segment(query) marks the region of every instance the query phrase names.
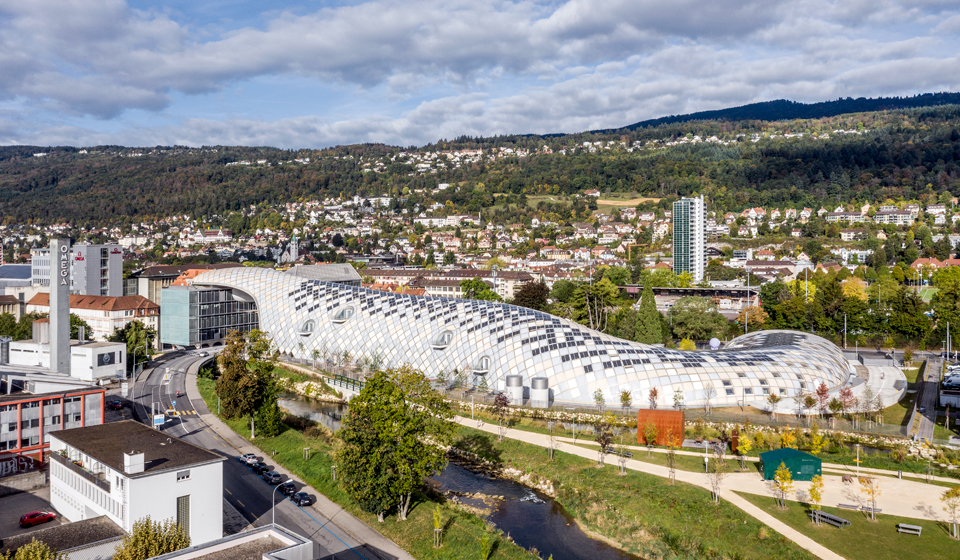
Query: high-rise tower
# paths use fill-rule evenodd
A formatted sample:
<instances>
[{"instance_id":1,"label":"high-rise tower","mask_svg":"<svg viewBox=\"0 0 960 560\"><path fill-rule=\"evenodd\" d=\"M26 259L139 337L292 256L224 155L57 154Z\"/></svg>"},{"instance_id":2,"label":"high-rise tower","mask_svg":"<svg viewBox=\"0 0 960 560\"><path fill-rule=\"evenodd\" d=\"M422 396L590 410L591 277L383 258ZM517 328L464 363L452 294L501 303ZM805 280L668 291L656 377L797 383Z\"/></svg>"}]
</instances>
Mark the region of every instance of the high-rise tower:
<instances>
[{"instance_id":1,"label":"high-rise tower","mask_svg":"<svg viewBox=\"0 0 960 560\"><path fill-rule=\"evenodd\" d=\"M705 212L704 201L702 195L698 198L684 198L673 203L673 269L676 274L687 272L692 276L695 282L700 282L704 279L705 257Z\"/></svg>"}]
</instances>

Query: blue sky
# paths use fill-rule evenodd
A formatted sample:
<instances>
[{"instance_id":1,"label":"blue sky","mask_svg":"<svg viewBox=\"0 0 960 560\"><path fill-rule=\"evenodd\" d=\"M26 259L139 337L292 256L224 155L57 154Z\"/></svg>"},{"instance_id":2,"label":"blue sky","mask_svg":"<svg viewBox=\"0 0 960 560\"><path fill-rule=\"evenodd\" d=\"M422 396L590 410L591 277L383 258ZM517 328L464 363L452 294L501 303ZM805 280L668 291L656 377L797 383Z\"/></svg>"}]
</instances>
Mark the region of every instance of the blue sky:
<instances>
[{"instance_id":1,"label":"blue sky","mask_svg":"<svg viewBox=\"0 0 960 560\"><path fill-rule=\"evenodd\" d=\"M850 96L909 95L932 91L960 91L960 1L821 0L641 0L565 1L397 0L276 2L108 0L0 0L0 144L71 145L121 144L131 146L232 144L308 148L364 142L416 145L461 135L570 132L622 126L644 119L781 98L811 102Z\"/></svg>"}]
</instances>

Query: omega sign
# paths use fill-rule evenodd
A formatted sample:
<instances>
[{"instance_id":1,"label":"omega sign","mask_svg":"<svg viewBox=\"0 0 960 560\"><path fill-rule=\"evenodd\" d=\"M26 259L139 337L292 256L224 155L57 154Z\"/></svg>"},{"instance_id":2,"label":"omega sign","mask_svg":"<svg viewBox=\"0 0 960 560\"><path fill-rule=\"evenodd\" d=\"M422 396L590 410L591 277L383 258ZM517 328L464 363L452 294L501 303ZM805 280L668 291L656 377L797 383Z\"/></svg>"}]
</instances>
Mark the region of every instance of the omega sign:
<instances>
[{"instance_id":1,"label":"omega sign","mask_svg":"<svg viewBox=\"0 0 960 560\"><path fill-rule=\"evenodd\" d=\"M70 264L69 249L68 245L64 244L59 246L59 267L60 285L69 285Z\"/></svg>"}]
</instances>

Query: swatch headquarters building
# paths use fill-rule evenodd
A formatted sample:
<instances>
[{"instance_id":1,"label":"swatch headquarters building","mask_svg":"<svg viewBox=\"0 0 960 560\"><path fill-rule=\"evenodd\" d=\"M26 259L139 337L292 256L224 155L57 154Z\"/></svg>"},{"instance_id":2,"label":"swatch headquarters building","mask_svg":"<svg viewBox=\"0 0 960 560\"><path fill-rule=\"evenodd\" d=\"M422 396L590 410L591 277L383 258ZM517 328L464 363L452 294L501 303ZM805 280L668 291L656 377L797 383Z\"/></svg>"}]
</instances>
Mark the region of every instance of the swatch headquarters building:
<instances>
[{"instance_id":1,"label":"swatch headquarters building","mask_svg":"<svg viewBox=\"0 0 960 560\"><path fill-rule=\"evenodd\" d=\"M686 406L761 404L773 393L785 398L813 391L823 382L831 389L847 384L854 370L836 345L814 334L792 331L759 331L740 336L716 351L682 351L655 347L606 335L550 314L501 303L473 300L399 294L362 288L352 267L340 275L329 265L296 267L286 272L244 267L211 270L197 274L190 285L172 286L161 291L161 340L166 346L205 347L218 345L230 330L260 329L268 332L281 354L305 359L347 352L353 361L367 358L389 367L407 364L433 378L443 375L452 380L457 372L466 372L471 380L484 376L490 389L506 391L514 402L524 394L534 406L594 403L595 391L600 390L606 402L618 403L621 390L631 391L635 403L646 403L652 387L657 389L659 405L672 405L678 390Z\"/></svg>"}]
</instances>

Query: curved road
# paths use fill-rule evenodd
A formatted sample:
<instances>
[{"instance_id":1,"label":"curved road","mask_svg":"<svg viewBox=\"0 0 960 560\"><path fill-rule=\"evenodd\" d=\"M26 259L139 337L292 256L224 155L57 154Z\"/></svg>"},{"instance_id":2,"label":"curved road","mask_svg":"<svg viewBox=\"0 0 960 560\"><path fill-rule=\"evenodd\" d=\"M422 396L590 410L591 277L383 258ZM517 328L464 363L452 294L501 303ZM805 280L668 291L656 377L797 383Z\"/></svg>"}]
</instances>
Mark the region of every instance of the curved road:
<instances>
[{"instance_id":1,"label":"curved road","mask_svg":"<svg viewBox=\"0 0 960 560\"><path fill-rule=\"evenodd\" d=\"M226 457L223 474L224 498L232 506L249 522L256 526L268 525L272 522L271 500L276 500L276 523L312 540L319 546L314 558L375 559L391 560L397 557L359 542L339 526L312 507L302 508L289 501L252 471L234 458L241 453L229 442L219 436L199 417L198 410L206 414L206 406L202 401L195 403L187 399L185 381L186 375L195 375L201 363L210 359L213 355L204 357L194 350L165 355L150 363L140 375L130 394L135 418L150 425L152 403L157 402L162 409L176 410L176 415L168 416L161 429L167 433ZM268 457L262 457L262 461L273 467ZM295 480L299 490L302 483ZM170 375L165 379L168 368Z\"/></svg>"}]
</instances>

